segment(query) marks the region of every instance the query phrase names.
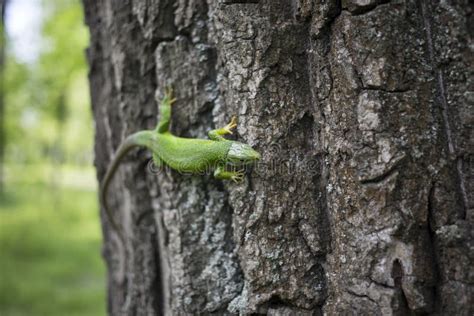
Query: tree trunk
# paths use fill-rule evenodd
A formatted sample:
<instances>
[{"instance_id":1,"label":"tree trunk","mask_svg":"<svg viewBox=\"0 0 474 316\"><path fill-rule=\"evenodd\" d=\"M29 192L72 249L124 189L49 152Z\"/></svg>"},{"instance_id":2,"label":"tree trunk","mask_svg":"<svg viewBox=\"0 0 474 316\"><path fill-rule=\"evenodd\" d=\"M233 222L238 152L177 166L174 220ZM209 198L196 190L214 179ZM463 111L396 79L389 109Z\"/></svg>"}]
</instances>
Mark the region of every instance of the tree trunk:
<instances>
[{"instance_id":1,"label":"tree trunk","mask_svg":"<svg viewBox=\"0 0 474 316\"><path fill-rule=\"evenodd\" d=\"M92 33L88 52L93 109L96 122L96 164L100 181L119 143L132 132L155 127L158 107L154 96L162 97L165 87L172 85L178 100L173 108L172 131L181 136L205 138L208 130L225 124L233 114L239 115L238 138L260 151L264 157L241 185L214 180L211 176L186 176L173 171L153 172L147 167L152 155L144 149L131 153L120 167L109 194L109 203L126 234L128 258L105 216L102 221L104 232L104 255L109 270L109 314L118 315L251 314L288 315L351 314L382 315L433 314L472 315L473 279L473 172L473 123L472 8L468 1L297 0L209 1L190 0L108 1L84 0L87 22Z\"/></svg>"},{"instance_id":2,"label":"tree trunk","mask_svg":"<svg viewBox=\"0 0 474 316\"><path fill-rule=\"evenodd\" d=\"M5 153L6 142L5 113L5 65L6 43L5 18L6 12L7 0L0 0L0 194L4 193L4 175Z\"/></svg>"}]
</instances>

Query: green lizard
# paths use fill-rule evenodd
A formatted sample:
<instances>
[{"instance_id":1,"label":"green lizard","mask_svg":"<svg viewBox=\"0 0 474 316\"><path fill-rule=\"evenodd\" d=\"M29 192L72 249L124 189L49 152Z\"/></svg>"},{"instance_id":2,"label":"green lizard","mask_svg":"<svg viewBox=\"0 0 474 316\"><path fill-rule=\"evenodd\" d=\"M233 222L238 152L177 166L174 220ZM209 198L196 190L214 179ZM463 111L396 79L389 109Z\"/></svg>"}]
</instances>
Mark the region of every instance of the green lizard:
<instances>
[{"instance_id":1,"label":"green lizard","mask_svg":"<svg viewBox=\"0 0 474 316\"><path fill-rule=\"evenodd\" d=\"M172 92L170 88L166 93L160 105L160 119L155 130L146 130L137 132L127 137L119 147L103 179L100 191L100 198L112 227L116 231L123 243L124 238L107 205L106 195L109 184L119 165L122 158L132 149L136 147L144 147L152 151L153 162L158 166L165 164L177 171L195 174L202 173L212 168L214 169L214 177L218 179L231 180L238 182L242 181L244 176L243 170L235 171L226 169L227 164L236 167L251 163L260 159L260 154L249 145L239 142L226 139L222 135L232 134L231 130L237 126L235 116L225 127L207 132L210 139L198 139L178 137L170 133L169 129L172 104L176 101L172 97Z\"/></svg>"}]
</instances>

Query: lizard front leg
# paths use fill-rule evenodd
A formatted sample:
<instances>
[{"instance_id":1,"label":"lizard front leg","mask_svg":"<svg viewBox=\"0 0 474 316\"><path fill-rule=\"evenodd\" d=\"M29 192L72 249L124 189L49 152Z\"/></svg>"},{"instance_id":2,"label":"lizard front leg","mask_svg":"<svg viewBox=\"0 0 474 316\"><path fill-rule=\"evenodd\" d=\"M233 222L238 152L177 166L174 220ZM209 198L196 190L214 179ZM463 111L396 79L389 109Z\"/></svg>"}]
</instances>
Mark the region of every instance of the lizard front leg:
<instances>
[{"instance_id":1,"label":"lizard front leg","mask_svg":"<svg viewBox=\"0 0 474 316\"><path fill-rule=\"evenodd\" d=\"M219 129L212 130L208 132L208 135L211 140L220 141L225 140L225 139L222 135L232 134L232 129L236 127L237 125L237 121L235 116L233 116L230 122L225 126Z\"/></svg>"},{"instance_id":2,"label":"lizard front leg","mask_svg":"<svg viewBox=\"0 0 474 316\"><path fill-rule=\"evenodd\" d=\"M224 166L219 166L215 169L214 173L214 177L217 179L227 180L231 180L235 182L236 183L242 182L244 178L245 173L241 170L235 171L229 171L225 170Z\"/></svg>"}]
</instances>

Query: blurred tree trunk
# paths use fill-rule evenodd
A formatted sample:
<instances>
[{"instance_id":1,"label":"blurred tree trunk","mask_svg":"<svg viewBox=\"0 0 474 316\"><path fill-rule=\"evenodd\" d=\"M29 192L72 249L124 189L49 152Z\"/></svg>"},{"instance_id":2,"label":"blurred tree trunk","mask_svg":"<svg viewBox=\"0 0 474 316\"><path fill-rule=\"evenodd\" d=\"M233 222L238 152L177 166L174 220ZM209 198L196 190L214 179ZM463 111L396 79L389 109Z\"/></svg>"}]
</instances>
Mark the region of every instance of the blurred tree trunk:
<instances>
[{"instance_id":1,"label":"blurred tree trunk","mask_svg":"<svg viewBox=\"0 0 474 316\"><path fill-rule=\"evenodd\" d=\"M5 82L4 74L5 72L5 65L6 43L5 17L6 11L7 0L0 0L0 195L4 190L4 169L5 149L6 145L5 142L6 138L5 117Z\"/></svg>"},{"instance_id":2,"label":"blurred tree trunk","mask_svg":"<svg viewBox=\"0 0 474 316\"><path fill-rule=\"evenodd\" d=\"M56 128L55 139L52 145L50 154L51 164L56 167L51 169L51 172L49 178L50 184L53 190L56 191L61 189L61 180L63 175L61 171L61 168L66 161L65 153L64 132L68 116L68 111L64 91L62 91L59 96L54 105L54 118L56 122ZM57 211L60 206L60 195L58 194L54 196L53 206Z\"/></svg>"},{"instance_id":3,"label":"blurred tree trunk","mask_svg":"<svg viewBox=\"0 0 474 316\"><path fill-rule=\"evenodd\" d=\"M172 84L178 99L173 112L173 132L186 137L206 137L206 131L227 122L234 113L239 117L238 137L263 153L263 160L241 185L213 180L210 176L189 177L170 171L152 173L147 167L151 154L142 149L129 155L119 170L109 194L110 204L126 232L129 261L124 264L124 251L104 216L104 254L109 270L109 313L117 315L260 313L274 315L352 314L381 315L432 314L473 315L472 240L473 199L472 176L473 77L472 72L472 8L468 1L324 1L320 0L264 1L187 1L183 0L115 1L84 0L87 21L92 35L88 52L93 109L96 122L96 164L100 181L121 140L132 132L154 127L157 119L155 92L160 98L165 87Z\"/></svg>"}]
</instances>

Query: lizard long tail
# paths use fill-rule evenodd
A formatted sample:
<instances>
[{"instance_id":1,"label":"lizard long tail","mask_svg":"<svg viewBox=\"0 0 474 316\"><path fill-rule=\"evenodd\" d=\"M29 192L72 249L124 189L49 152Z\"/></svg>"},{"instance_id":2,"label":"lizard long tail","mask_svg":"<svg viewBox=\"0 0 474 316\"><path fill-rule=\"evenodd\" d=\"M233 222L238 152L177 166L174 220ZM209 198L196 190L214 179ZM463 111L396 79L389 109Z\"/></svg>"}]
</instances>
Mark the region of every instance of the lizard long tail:
<instances>
[{"instance_id":1,"label":"lizard long tail","mask_svg":"<svg viewBox=\"0 0 474 316\"><path fill-rule=\"evenodd\" d=\"M121 161L126 154L136 147L144 147L151 148L151 144L154 138L156 132L147 130L135 133L127 137L122 143L116 152L115 156L112 161L104 177L100 187L100 201L103 206L109 221L113 228L116 232L121 240L124 245L125 243L125 238L122 230L115 220L108 206L107 199L107 190L112 179Z\"/></svg>"}]
</instances>

